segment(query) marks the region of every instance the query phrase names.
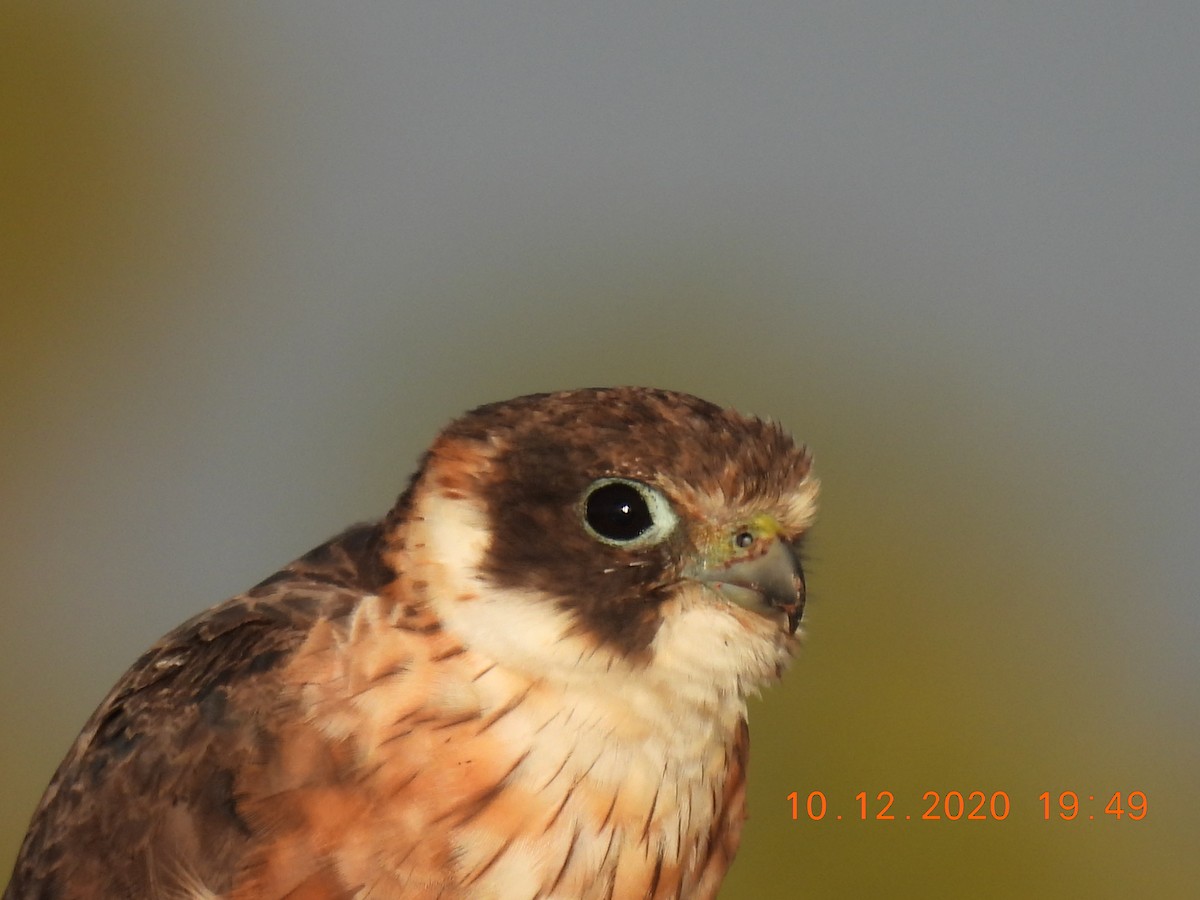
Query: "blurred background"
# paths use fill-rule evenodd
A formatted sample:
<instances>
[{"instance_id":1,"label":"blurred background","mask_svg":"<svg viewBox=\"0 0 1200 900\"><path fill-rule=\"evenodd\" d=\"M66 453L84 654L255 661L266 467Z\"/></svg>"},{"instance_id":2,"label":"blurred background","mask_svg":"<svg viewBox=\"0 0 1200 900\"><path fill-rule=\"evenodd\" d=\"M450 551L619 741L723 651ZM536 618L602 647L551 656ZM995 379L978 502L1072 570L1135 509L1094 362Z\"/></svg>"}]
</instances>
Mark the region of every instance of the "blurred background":
<instances>
[{"instance_id":1,"label":"blurred background","mask_svg":"<svg viewBox=\"0 0 1200 900\"><path fill-rule=\"evenodd\" d=\"M722 898L908 896L1189 896L1199 878L1200 580L1200 6L1184 1L973 4L887 0L837 3L437 3L48 4L23 0L0 5L0 703L0 884L7 875L30 814L57 763L105 691L148 644L192 613L244 589L348 523L384 513L440 425L469 406L532 391L625 382L667 386L780 420L814 448L824 487L821 518L810 542L807 646L787 679L752 708L751 823ZM921 821L925 792L1008 792L1012 809L1004 821ZM1116 791L1147 795L1144 820L1103 812ZM1058 818L1057 796L1068 789L1082 798L1075 820ZM815 790L827 796L826 818L810 821L803 802ZM879 791L894 794L893 821L875 821Z\"/></svg>"}]
</instances>

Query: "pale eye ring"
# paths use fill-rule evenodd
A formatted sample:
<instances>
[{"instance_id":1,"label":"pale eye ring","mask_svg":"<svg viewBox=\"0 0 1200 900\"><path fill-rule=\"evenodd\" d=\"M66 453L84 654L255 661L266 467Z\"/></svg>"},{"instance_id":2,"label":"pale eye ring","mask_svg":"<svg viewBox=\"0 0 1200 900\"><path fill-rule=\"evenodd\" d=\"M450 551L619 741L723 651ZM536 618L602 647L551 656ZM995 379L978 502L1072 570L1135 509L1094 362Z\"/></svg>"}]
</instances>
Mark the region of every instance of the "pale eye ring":
<instances>
[{"instance_id":1,"label":"pale eye ring","mask_svg":"<svg viewBox=\"0 0 1200 900\"><path fill-rule=\"evenodd\" d=\"M584 526L593 537L605 544L623 547L647 546L660 542L674 530L678 520L665 496L659 491L641 482L629 479L608 477L596 480L585 490L580 506Z\"/></svg>"}]
</instances>

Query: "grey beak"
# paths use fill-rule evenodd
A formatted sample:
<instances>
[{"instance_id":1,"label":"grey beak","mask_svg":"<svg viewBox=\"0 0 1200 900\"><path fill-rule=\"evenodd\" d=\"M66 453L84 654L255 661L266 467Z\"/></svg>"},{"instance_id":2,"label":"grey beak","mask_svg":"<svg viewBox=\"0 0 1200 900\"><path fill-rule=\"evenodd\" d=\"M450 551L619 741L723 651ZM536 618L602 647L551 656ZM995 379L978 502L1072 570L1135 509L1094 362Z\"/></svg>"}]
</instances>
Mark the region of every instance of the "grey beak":
<instances>
[{"instance_id":1,"label":"grey beak","mask_svg":"<svg viewBox=\"0 0 1200 900\"><path fill-rule=\"evenodd\" d=\"M805 584L801 564L794 550L786 541L775 539L765 553L752 558L733 562L725 566L708 566L689 573L692 577L711 585L736 604L764 615L786 614L789 633L794 633L801 619L805 602Z\"/></svg>"}]
</instances>

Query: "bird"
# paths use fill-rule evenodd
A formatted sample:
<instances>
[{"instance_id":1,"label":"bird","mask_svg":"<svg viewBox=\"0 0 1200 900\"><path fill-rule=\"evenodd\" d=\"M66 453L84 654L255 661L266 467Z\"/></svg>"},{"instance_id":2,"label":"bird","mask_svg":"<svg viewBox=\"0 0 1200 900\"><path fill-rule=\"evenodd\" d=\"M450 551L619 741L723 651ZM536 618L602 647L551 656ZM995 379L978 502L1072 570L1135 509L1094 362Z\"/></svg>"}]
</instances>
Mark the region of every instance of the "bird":
<instances>
[{"instance_id":1,"label":"bird","mask_svg":"<svg viewBox=\"0 0 1200 900\"><path fill-rule=\"evenodd\" d=\"M439 432L397 501L380 520L352 526L246 591L184 622L140 657L103 700L60 765L33 815L3 900L114 898L182 900L340 900L344 898L713 898L737 851L746 814L747 699L780 678L797 651L806 593L801 545L814 520L818 487L809 452L779 425L678 392L642 387L608 387L535 394L477 407Z\"/></svg>"}]
</instances>

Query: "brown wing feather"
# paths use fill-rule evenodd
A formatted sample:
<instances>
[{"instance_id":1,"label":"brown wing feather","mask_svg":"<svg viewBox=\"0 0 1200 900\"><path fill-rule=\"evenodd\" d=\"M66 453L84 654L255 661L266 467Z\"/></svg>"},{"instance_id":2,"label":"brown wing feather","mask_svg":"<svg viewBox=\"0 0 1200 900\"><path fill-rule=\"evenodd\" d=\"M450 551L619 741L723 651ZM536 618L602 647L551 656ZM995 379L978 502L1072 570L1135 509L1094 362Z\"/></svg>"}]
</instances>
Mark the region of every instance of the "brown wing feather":
<instances>
[{"instance_id":1,"label":"brown wing feather","mask_svg":"<svg viewBox=\"0 0 1200 900\"><path fill-rule=\"evenodd\" d=\"M365 525L348 530L249 591L194 618L166 636L131 667L92 716L58 770L34 814L4 899L40 898L186 896L189 886L204 885L208 890L223 894L247 846L251 831L239 811L235 772L261 763L273 753L273 724L295 714L294 703L282 689L280 669L317 620L345 616L361 596L391 579L378 557L379 525Z\"/></svg>"}]
</instances>

